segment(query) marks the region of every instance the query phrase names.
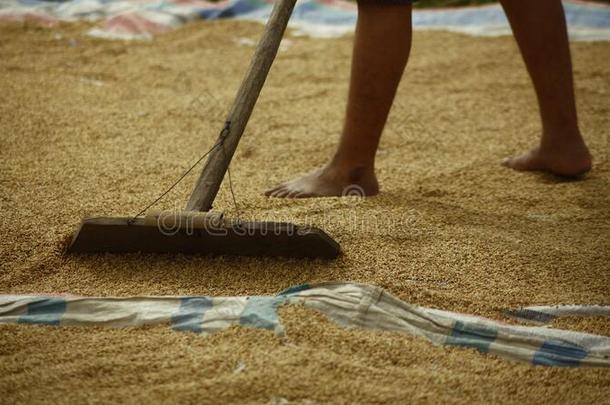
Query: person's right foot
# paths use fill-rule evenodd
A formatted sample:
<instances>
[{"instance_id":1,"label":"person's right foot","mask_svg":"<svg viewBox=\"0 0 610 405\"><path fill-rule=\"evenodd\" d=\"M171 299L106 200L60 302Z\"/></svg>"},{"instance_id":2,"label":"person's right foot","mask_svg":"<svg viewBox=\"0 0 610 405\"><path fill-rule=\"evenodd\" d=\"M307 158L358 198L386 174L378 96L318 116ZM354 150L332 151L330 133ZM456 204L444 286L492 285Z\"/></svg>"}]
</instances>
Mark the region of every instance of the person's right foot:
<instances>
[{"instance_id":1,"label":"person's right foot","mask_svg":"<svg viewBox=\"0 0 610 405\"><path fill-rule=\"evenodd\" d=\"M571 143L566 142L555 145L537 147L522 155L504 159L503 165L518 171L544 171L556 175L564 177L576 177L585 173L591 169L592 159L588 149L582 140Z\"/></svg>"},{"instance_id":2,"label":"person's right foot","mask_svg":"<svg viewBox=\"0 0 610 405\"><path fill-rule=\"evenodd\" d=\"M305 198L320 197L343 196L355 196L362 197L376 195L379 191L379 186L373 169L361 167L345 171L338 170L329 164L319 169L317 169L301 177L288 181L268 190L264 193L266 196L278 198Z\"/></svg>"}]
</instances>

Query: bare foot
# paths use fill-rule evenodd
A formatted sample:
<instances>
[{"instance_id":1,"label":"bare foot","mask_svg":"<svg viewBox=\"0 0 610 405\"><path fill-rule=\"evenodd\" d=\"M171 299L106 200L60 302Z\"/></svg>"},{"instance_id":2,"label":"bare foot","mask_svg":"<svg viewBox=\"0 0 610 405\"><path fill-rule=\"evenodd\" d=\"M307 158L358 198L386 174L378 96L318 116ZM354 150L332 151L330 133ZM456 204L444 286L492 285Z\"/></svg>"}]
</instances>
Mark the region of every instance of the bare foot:
<instances>
[{"instance_id":1,"label":"bare foot","mask_svg":"<svg viewBox=\"0 0 610 405\"><path fill-rule=\"evenodd\" d=\"M379 186L373 169L361 167L345 171L336 169L329 164L302 177L283 183L278 186L268 190L263 193L267 196L279 198L301 198L322 197L356 195L360 197L376 195L379 191Z\"/></svg>"},{"instance_id":2,"label":"bare foot","mask_svg":"<svg viewBox=\"0 0 610 405\"><path fill-rule=\"evenodd\" d=\"M520 156L507 158L503 161L503 165L518 171L543 171L564 177L575 177L583 174L587 172L591 169L591 156L586 145L582 142L577 142L573 144L565 143L559 146L548 146L535 148Z\"/></svg>"}]
</instances>

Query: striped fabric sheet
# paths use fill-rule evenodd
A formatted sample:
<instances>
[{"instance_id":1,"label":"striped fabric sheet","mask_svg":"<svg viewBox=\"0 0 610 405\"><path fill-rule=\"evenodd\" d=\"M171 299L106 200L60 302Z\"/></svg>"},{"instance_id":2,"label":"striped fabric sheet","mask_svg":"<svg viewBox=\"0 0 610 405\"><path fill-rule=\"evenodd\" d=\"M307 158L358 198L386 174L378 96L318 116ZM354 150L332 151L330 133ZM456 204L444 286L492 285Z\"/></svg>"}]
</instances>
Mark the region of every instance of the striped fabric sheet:
<instances>
[{"instance_id":1,"label":"striped fabric sheet","mask_svg":"<svg viewBox=\"0 0 610 405\"><path fill-rule=\"evenodd\" d=\"M504 314L515 319L526 322L538 324L542 324L550 322L559 317L572 316L582 317L593 316L606 316L610 317L610 306L594 305L556 305L554 306L534 306L521 308L514 310L505 310Z\"/></svg>"},{"instance_id":2,"label":"striped fabric sheet","mask_svg":"<svg viewBox=\"0 0 610 405\"><path fill-rule=\"evenodd\" d=\"M377 287L350 283L326 283L294 287L274 296L226 297L138 297L114 298L38 296L34 295L0 295L0 323L12 323L63 326L83 326L134 327L145 325L170 324L174 330L208 334L236 325L272 330L279 335L284 334L277 310L281 305L298 303L321 312L339 325L377 330L393 331L426 338L436 344L475 348L482 352L493 353L508 359L528 362L536 365L574 367L610 367L610 337L535 326L515 326L489 319L413 305L403 302ZM608 315L610 307L598 307L594 315ZM581 308L575 312L576 306L570 306L569 314L591 314ZM550 307L539 307L535 311L543 312ZM555 311L554 316L561 316L562 311Z\"/></svg>"},{"instance_id":3,"label":"striped fabric sheet","mask_svg":"<svg viewBox=\"0 0 610 405\"><path fill-rule=\"evenodd\" d=\"M269 17L272 0L224 0L217 2L198 0L75 0L55 1L33 0L0 0L0 20L32 21L42 25L51 26L59 21L88 20L100 20L99 26L90 31L90 35L111 39L150 39L153 35L171 30L191 20L228 18L264 21ZM415 29L440 29L481 36L510 35L510 28L501 7L497 4L480 7L467 7L446 9L416 10L413 15L413 25ZM354 30L356 19L356 5L343 0L298 0L289 25L299 33L315 37L336 37ZM572 0L564 0L571 38L575 40L610 40L610 7L594 3Z\"/></svg>"}]
</instances>

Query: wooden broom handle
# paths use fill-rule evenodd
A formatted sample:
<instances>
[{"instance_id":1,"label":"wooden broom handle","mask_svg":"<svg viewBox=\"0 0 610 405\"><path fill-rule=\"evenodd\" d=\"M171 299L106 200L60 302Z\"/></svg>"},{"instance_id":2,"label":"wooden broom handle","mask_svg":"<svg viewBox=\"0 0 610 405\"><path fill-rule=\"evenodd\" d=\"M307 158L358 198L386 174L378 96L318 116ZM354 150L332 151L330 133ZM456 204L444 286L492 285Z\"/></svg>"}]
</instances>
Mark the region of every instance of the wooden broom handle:
<instances>
[{"instance_id":1,"label":"wooden broom handle","mask_svg":"<svg viewBox=\"0 0 610 405\"><path fill-rule=\"evenodd\" d=\"M277 0L267 23L266 27L244 79L241 84L226 121L225 126L217 141L218 146L213 149L208 158L186 206L186 210L199 211L209 211L222 183L224 177L256 102L278 50L282 37L295 4L296 0Z\"/></svg>"}]
</instances>

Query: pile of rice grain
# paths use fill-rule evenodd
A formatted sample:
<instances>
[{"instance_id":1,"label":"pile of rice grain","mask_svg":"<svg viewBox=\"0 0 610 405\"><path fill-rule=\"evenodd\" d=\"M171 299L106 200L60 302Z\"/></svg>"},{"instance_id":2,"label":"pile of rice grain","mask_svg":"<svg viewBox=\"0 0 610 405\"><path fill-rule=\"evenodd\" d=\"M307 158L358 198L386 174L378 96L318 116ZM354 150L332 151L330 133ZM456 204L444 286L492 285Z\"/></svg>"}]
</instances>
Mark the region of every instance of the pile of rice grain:
<instances>
[{"instance_id":1,"label":"pile of rice grain","mask_svg":"<svg viewBox=\"0 0 610 405\"><path fill-rule=\"evenodd\" d=\"M610 117L607 99L610 88L610 43L574 43L573 52L581 125L595 158L594 170L583 181L569 182L540 174L511 172L498 164L502 158L535 145L540 132L534 94L512 38L474 38L442 32L415 33L413 54L380 147L377 166L383 193L371 199L270 200L261 195L264 189L321 164L331 155L341 128L350 66L351 38L325 40L291 37L291 45L279 54L231 168L242 217L318 224L340 242L346 254L335 262L146 255L62 257L58 248L84 215L132 215L156 197L213 144L253 50L241 38L257 39L262 26L244 21L196 22L147 42L104 41L84 36L87 24L65 24L51 30L14 24L0 24L0 154L2 222L0 228L0 293L63 293L101 296L270 294L299 283L346 280L378 285L410 303L498 318L502 309L525 305L571 303L610 304ZM433 346L425 340L396 334L342 329L304 308L291 307L281 310L288 336L281 340L268 332L237 328L209 337L174 332L168 327L117 330L10 325L0 326L0 398L6 401L107 401L129 398L139 402L175 399L191 402L244 401L280 403L334 400L338 402L427 401L532 401L603 402L610 393L610 370L541 368L503 360L466 349ZM609 320L566 320L556 326L610 335ZM158 208L183 207L197 174L193 173ZM236 214L226 186L216 204L229 217Z\"/></svg>"}]
</instances>

